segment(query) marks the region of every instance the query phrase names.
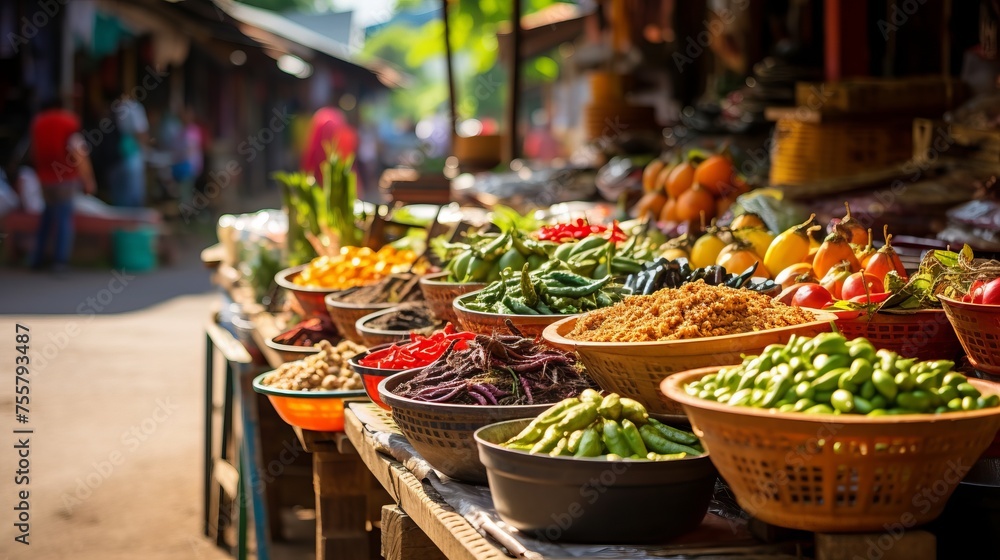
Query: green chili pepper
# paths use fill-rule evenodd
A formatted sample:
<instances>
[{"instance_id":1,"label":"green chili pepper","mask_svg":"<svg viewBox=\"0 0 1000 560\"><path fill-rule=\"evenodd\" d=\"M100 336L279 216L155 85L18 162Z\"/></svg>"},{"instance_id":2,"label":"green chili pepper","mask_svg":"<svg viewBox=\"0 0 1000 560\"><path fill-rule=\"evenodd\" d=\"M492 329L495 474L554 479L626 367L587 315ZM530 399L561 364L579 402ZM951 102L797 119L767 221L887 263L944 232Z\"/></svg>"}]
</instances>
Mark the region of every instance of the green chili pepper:
<instances>
[{"instance_id":1,"label":"green chili pepper","mask_svg":"<svg viewBox=\"0 0 1000 560\"><path fill-rule=\"evenodd\" d=\"M624 419L621 421L622 433L633 454L634 454L644 457L648 452L636 425L628 419Z\"/></svg>"},{"instance_id":2,"label":"green chili pepper","mask_svg":"<svg viewBox=\"0 0 1000 560\"><path fill-rule=\"evenodd\" d=\"M592 401L588 401L575 406L566 411L565 415L556 426L561 432L570 432L581 429L594 422L597 418L598 403Z\"/></svg>"},{"instance_id":3,"label":"green chili pepper","mask_svg":"<svg viewBox=\"0 0 1000 560\"><path fill-rule=\"evenodd\" d=\"M481 248L479 250L481 257L486 260L490 261L498 259L507 249L511 242L511 234L509 231L502 234L498 237Z\"/></svg>"},{"instance_id":4,"label":"green chili pepper","mask_svg":"<svg viewBox=\"0 0 1000 560\"><path fill-rule=\"evenodd\" d=\"M660 422L653 418L649 418L649 424L654 428L666 439L685 445L694 445L698 443L698 438L692 433L669 426Z\"/></svg>"},{"instance_id":5,"label":"green chili pepper","mask_svg":"<svg viewBox=\"0 0 1000 560\"><path fill-rule=\"evenodd\" d=\"M604 418L618 421L621 417L623 407L620 401L620 396L614 392L604 397L598 409L598 414Z\"/></svg>"},{"instance_id":6,"label":"green chili pepper","mask_svg":"<svg viewBox=\"0 0 1000 560\"><path fill-rule=\"evenodd\" d=\"M622 406L622 416L630 420L637 425L643 425L647 423L649 419L648 413L644 406L633 399L623 397L619 399Z\"/></svg>"},{"instance_id":7,"label":"green chili pepper","mask_svg":"<svg viewBox=\"0 0 1000 560\"><path fill-rule=\"evenodd\" d=\"M504 296L501 303L518 315L538 315L539 313L535 310L527 305L524 299L507 296Z\"/></svg>"},{"instance_id":8,"label":"green chili pepper","mask_svg":"<svg viewBox=\"0 0 1000 560\"><path fill-rule=\"evenodd\" d=\"M598 391L588 388L582 391L578 397L579 401L584 402L593 402L599 404L602 402L603 398Z\"/></svg>"},{"instance_id":9,"label":"green chili pepper","mask_svg":"<svg viewBox=\"0 0 1000 560\"><path fill-rule=\"evenodd\" d=\"M696 456L701 455L697 450L691 447L671 441L661 436L658 431L651 425L647 424L639 428L639 432L642 439L647 448L657 453L671 454L681 452Z\"/></svg>"},{"instance_id":10,"label":"green chili pepper","mask_svg":"<svg viewBox=\"0 0 1000 560\"><path fill-rule=\"evenodd\" d=\"M550 456L554 457L562 455L572 455L568 450L568 438L564 436L558 442L554 449L549 452Z\"/></svg>"},{"instance_id":11,"label":"green chili pepper","mask_svg":"<svg viewBox=\"0 0 1000 560\"><path fill-rule=\"evenodd\" d=\"M581 440L585 430L577 430L568 435L567 448L570 454L575 454L579 448L579 444Z\"/></svg>"},{"instance_id":12,"label":"green chili pepper","mask_svg":"<svg viewBox=\"0 0 1000 560\"><path fill-rule=\"evenodd\" d=\"M872 381L878 393L883 396L888 401L894 400L898 392L898 388L894 379L893 376L880 369L878 369L873 372Z\"/></svg>"},{"instance_id":13,"label":"green chili pepper","mask_svg":"<svg viewBox=\"0 0 1000 560\"><path fill-rule=\"evenodd\" d=\"M603 451L603 447L601 437L601 433L592 426L584 430L579 442L574 456L579 457L595 457L601 455Z\"/></svg>"},{"instance_id":14,"label":"green chili pepper","mask_svg":"<svg viewBox=\"0 0 1000 560\"><path fill-rule=\"evenodd\" d=\"M609 420L604 420L603 427L603 442L609 453L623 457L631 456L631 449L624 437L620 425L616 422Z\"/></svg>"},{"instance_id":15,"label":"green chili pepper","mask_svg":"<svg viewBox=\"0 0 1000 560\"><path fill-rule=\"evenodd\" d=\"M554 296L577 297L588 295L596 291L609 282L612 277L608 276L597 280L594 280L583 286L565 286L549 288L549 292Z\"/></svg>"},{"instance_id":16,"label":"green chili pepper","mask_svg":"<svg viewBox=\"0 0 1000 560\"><path fill-rule=\"evenodd\" d=\"M840 376L850 371L848 368L843 367L827 372L811 382L813 388L817 391L825 391L834 390L837 386Z\"/></svg>"},{"instance_id":17,"label":"green chili pepper","mask_svg":"<svg viewBox=\"0 0 1000 560\"><path fill-rule=\"evenodd\" d=\"M538 297L533 285L528 269L529 264L525 263L521 270L520 283L521 292L527 307L534 307L538 302Z\"/></svg>"},{"instance_id":18,"label":"green chili pepper","mask_svg":"<svg viewBox=\"0 0 1000 560\"><path fill-rule=\"evenodd\" d=\"M563 436L563 432L557 428L557 426L553 424L546 429L542 438L530 449L529 453L534 454L547 453L554 449Z\"/></svg>"},{"instance_id":19,"label":"green chili pepper","mask_svg":"<svg viewBox=\"0 0 1000 560\"><path fill-rule=\"evenodd\" d=\"M964 397L970 397L974 399L979 398L981 395L980 391L974 386L970 383L966 382L964 383L960 383L956 388L960 394Z\"/></svg>"},{"instance_id":20,"label":"green chili pepper","mask_svg":"<svg viewBox=\"0 0 1000 560\"><path fill-rule=\"evenodd\" d=\"M586 251L602 247L607 241L603 237L596 235L586 238L574 244L569 256L575 256Z\"/></svg>"},{"instance_id":21,"label":"green chili pepper","mask_svg":"<svg viewBox=\"0 0 1000 560\"><path fill-rule=\"evenodd\" d=\"M688 454L681 452L682 453L666 454L661 454L653 452L648 452L646 456L646 460L659 461L664 461L675 460L685 458Z\"/></svg>"}]
</instances>

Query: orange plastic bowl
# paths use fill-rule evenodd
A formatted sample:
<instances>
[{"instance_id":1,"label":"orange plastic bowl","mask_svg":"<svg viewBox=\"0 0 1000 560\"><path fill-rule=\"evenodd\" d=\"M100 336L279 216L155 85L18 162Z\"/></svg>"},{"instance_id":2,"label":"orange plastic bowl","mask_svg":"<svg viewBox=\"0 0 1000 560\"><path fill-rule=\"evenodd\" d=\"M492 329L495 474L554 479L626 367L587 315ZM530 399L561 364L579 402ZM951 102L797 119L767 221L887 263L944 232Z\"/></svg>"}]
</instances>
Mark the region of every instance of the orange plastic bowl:
<instances>
[{"instance_id":1,"label":"orange plastic bowl","mask_svg":"<svg viewBox=\"0 0 1000 560\"><path fill-rule=\"evenodd\" d=\"M334 432L344 430L344 398L365 397L367 393L363 390L337 391L296 391L272 388L262 384L264 377L272 372L266 372L253 379L253 387L256 392L266 395L280 417L287 423L293 426L308 430Z\"/></svg>"}]
</instances>

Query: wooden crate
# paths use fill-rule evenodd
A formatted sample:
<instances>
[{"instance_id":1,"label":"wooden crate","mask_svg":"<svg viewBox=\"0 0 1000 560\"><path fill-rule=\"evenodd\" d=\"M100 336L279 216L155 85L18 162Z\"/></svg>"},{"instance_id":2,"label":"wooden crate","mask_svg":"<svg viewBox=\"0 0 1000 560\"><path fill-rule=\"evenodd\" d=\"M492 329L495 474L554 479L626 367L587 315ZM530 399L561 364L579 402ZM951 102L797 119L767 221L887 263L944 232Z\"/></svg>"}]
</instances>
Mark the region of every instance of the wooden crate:
<instances>
[{"instance_id":1,"label":"wooden crate","mask_svg":"<svg viewBox=\"0 0 1000 560\"><path fill-rule=\"evenodd\" d=\"M897 79L881 78L858 78L837 82L800 82L796 84L796 104L825 113L871 114L900 113L919 114L939 114L957 105L965 96L965 85L956 78L937 76L921 76Z\"/></svg>"}]
</instances>

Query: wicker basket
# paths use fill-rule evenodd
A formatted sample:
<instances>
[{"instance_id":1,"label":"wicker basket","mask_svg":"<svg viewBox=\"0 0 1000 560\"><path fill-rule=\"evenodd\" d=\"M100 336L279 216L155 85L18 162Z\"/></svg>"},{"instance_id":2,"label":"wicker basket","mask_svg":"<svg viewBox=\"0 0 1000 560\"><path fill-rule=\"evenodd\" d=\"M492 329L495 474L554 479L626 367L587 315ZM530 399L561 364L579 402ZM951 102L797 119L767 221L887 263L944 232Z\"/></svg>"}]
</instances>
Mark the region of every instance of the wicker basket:
<instances>
[{"instance_id":1,"label":"wicker basket","mask_svg":"<svg viewBox=\"0 0 1000 560\"><path fill-rule=\"evenodd\" d=\"M400 304L397 303L358 304L339 301L354 290L349 290L343 292L331 294L324 298L326 308L333 323L344 337L359 344L364 344L363 338L356 328L356 324L359 319L376 311L392 308Z\"/></svg>"},{"instance_id":2,"label":"wicker basket","mask_svg":"<svg viewBox=\"0 0 1000 560\"><path fill-rule=\"evenodd\" d=\"M683 404L695 430L720 473L732 489L740 506L754 517L779 526L818 532L861 532L884 531L888 526L901 524L906 528L933 520L940 514L953 490L991 442L1000 425L1000 408L941 414L870 417L858 415L808 415L730 406L686 395L683 386L720 368L710 367L674 375L663 382L663 392ZM973 378L970 382L984 394L998 393L1000 386Z\"/></svg>"},{"instance_id":3,"label":"wicker basket","mask_svg":"<svg viewBox=\"0 0 1000 560\"><path fill-rule=\"evenodd\" d=\"M461 305L463 300L475 298L477 292L473 292L455 299L453 307L458 319L458 323L462 330L479 334L491 335L495 332L506 334L510 331L505 323L508 318L525 338L536 338L541 336L546 327L571 316L563 315L509 315L474 311L465 308Z\"/></svg>"},{"instance_id":4,"label":"wicker basket","mask_svg":"<svg viewBox=\"0 0 1000 560\"><path fill-rule=\"evenodd\" d=\"M534 417L549 408L552 404L501 406L459 405L423 402L401 397L391 392L394 388L419 373L420 369L408 370L385 379L379 384L378 391L381 398L392 410L393 419L417 452L437 470L453 478L470 482L485 484L487 480L486 471L479 458L478 449L473 435L476 430L484 426L501 421Z\"/></svg>"},{"instance_id":5,"label":"wicker basket","mask_svg":"<svg viewBox=\"0 0 1000 560\"><path fill-rule=\"evenodd\" d=\"M698 339L648 342L611 343L579 341L565 337L575 327L576 317L563 320L545 329L543 336L548 343L563 349L577 351L586 367L587 373L602 389L635 399L644 405L651 413L666 414L684 414L681 405L669 399L658 389L664 378L677 372L708 366L721 366L740 362L743 354L758 354L769 344L786 343L791 335L812 336L830 330L834 315L819 310L808 310L816 315L816 320L804 324L757 332Z\"/></svg>"},{"instance_id":6,"label":"wicker basket","mask_svg":"<svg viewBox=\"0 0 1000 560\"><path fill-rule=\"evenodd\" d=\"M1000 306L967 303L939 296L946 314L973 367L988 374L1000 376Z\"/></svg>"},{"instance_id":7,"label":"wicker basket","mask_svg":"<svg viewBox=\"0 0 1000 560\"><path fill-rule=\"evenodd\" d=\"M424 276L418 281L424 298L433 310L434 314L442 320L451 322L457 326L458 320L452 305L456 297L485 288L487 284L483 283L455 283L442 281L449 275L448 271Z\"/></svg>"},{"instance_id":8,"label":"wicker basket","mask_svg":"<svg viewBox=\"0 0 1000 560\"><path fill-rule=\"evenodd\" d=\"M944 359L954 359L961 354L961 344L944 311L936 309L909 311L879 312L872 315L862 314L854 318L841 318L836 321L837 328L849 339L860 337L866 338L877 348L891 350L905 357L915 357L921 360Z\"/></svg>"}]
</instances>

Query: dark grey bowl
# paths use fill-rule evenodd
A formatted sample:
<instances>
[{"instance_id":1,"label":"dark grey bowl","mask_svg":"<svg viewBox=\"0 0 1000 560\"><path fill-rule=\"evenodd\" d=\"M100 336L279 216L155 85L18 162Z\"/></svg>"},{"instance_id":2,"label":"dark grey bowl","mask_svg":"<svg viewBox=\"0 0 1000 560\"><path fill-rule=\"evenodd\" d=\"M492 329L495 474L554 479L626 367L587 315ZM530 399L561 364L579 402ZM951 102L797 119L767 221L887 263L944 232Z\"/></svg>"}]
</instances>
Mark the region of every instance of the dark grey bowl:
<instances>
[{"instance_id":1,"label":"dark grey bowl","mask_svg":"<svg viewBox=\"0 0 1000 560\"><path fill-rule=\"evenodd\" d=\"M495 507L504 522L544 540L589 543L660 543L695 529L706 515L717 475L708 455L671 461L609 461L593 458L550 457L506 449L498 445L517 434L530 420L521 419L495 423L477 430L474 435L482 462L485 466Z\"/></svg>"}]
</instances>

